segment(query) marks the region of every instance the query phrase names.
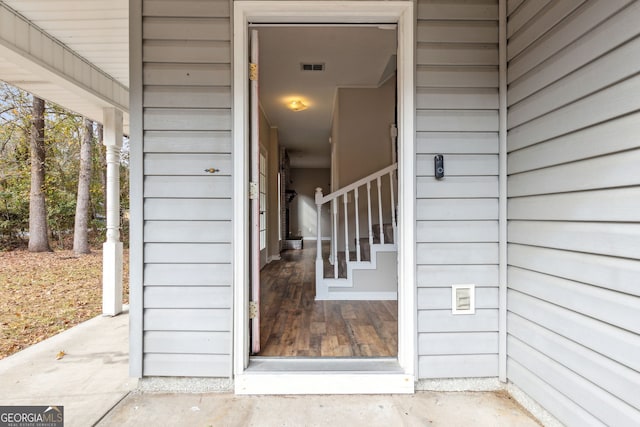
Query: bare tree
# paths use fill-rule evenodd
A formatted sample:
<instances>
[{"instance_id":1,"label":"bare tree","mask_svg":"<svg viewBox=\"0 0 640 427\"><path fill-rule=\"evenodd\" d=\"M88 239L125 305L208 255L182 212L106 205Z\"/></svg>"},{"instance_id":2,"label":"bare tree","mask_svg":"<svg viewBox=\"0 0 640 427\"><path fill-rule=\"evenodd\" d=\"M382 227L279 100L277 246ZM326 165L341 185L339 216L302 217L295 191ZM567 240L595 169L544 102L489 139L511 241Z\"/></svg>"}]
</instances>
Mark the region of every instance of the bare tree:
<instances>
[{"instance_id":1,"label":"bare tree","mask_svg":"<svg viewBox=\"0 0 640 427\"><path fill-rule=\"evenodd\" d=\"M74 229L74 237L73 250L75 254L86 254L90 253L88 234L88 228L90 201L90 187L92 163L92 154L93 122L85 117L83 123L83 132L80 153L80 163Z\"/></svg>"},{"instance_id":2,"label":"bare tree","mask_svg":"<svg viewBox=\"0 0 640 427\"><path fill-rule=\"evenodd\" d=\"M31 173L31 181L29 207L29 239L28 250L31 252L44 252L51 251L48 239L48 231L47 212L45 199L45 195L43 190L45 182L45 150L44 127L44 119L45 101L34 96L33 98L32 117L32 123L30 139Z\"/></svg>"}]
</instances>

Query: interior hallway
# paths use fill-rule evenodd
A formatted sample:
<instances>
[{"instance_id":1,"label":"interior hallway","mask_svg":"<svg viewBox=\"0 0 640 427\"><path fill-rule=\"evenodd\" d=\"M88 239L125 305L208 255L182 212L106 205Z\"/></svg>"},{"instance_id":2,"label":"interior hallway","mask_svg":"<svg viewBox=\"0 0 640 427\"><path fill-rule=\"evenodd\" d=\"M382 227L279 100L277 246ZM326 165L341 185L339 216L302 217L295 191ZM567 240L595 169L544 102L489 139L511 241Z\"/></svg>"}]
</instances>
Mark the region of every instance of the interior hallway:
<instances>
[{"instance_id":1,"label":"interior hallway","mask_svg":"<svg viewBox=\"0 0 640 427\"><path fill-rule=\"evenodd\" d=\"M261 273L261 349L260 356L335 357L395 357L397 353L397 301L315 301L315 245L306 244L311 247L300 250L286 250L281 253L281 260L274 261L264 267Z\"/></svg>"}]
</instances>

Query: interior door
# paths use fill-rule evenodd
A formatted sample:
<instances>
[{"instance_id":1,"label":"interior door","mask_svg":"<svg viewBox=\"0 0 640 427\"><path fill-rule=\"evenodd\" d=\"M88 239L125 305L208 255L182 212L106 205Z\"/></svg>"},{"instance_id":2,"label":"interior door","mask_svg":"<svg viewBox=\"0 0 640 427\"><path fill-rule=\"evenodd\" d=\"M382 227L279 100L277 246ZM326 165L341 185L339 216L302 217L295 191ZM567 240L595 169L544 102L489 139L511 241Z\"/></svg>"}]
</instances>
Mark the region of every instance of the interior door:
<instances>
[{"instance_id":1,"label":"interior door","mask_svg":"<svg viewBox=\"0 0 640 427\"><path fill-rule=\"evenodd\" d=\"M250 161L250 195L251 201L250 208L251 214L250 227L251 251L250 255L251 263L251 295L250 314L251 320L250 324L251 330L251 352L256 355L260 350L260 201L259 186L260 164L259 133L258 66L258 32L254 28L250 35L250 42L251 46L250 53Z\"/></svg>"}]
</instances>

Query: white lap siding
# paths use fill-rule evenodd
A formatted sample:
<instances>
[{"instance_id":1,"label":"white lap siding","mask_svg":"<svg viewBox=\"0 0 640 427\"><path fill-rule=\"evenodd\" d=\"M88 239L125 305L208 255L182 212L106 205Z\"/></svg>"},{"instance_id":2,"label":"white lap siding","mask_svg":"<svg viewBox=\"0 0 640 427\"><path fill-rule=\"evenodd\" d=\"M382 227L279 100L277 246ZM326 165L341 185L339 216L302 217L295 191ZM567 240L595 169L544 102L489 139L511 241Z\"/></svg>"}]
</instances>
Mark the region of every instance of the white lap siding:
<instances>
[{"instance_id":1,"label":"white lap siding","mask_svg":"<svg viewBox=\"0 0 640 427\"><path fill-rule=\"evenodd\" d=\"M143 321L143 376L201 376L227 377L231 375L232 270L231 265L232 238L231 97L231 42L229 1L165 0L143 0L142 5L142 54L144 177ZM215 174L204 172L209 168L220 169Z\"/></svg>"},{"instance_id":2,"label":"white lap siding","mask_svg":"<svg viewBox=\"0 0 640 427\"><path fill-rule=\"evenodd\" d=\"M508 49L508 121L509 261L508 322L508 378L566 425L637 425L640 415L640 157L640 3L636 1L527 1L509 2Z\"/></svg>"},{"instance_id":3,"label":"white lap siding","mask_svg":"<svg viewBox=\"0 0 640 427\"><path fill-rule=\"evenodd\" d=\"M417 123L416 156L417 223L416 245L418 300L418 378L498 377L498 232L498 6L497 1L486 0L460 1L417 1ZM451 315L451 288L452 284L476 284L476 315ZM445 177L441 180L435 180L433 156L437 154L444 155Z\"/></svg>"}]
</instances>

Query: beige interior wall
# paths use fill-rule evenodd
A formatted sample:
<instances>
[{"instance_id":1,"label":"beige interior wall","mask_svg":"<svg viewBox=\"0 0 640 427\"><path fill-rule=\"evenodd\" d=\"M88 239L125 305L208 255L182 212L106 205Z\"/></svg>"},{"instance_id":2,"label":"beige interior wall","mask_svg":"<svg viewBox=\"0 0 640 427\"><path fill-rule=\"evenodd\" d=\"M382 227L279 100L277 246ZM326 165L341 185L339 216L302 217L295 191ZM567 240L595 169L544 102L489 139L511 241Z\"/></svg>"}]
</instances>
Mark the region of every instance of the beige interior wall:
<instances>
[{"instance_id":1,"label":"beige interior wall","mask_svg":"<svg viewBox=\"0 0 640 427\"><path fill-rule=\"evenodd\" d=\"M395 77L389 79L378 88L342 88L338 89L333 121L332 142L335 153L332 163L333 167L332 176L337 184L333 190L337 190L390 165L392 161L392 143L390 133L390 126L395 123ZM360 224L360 237L369 236L368 223L364 220L367 216L367 197L363 186L359 191L360 199L358 205ZM383 223L389 223L391 219L389 188L389 178L385 177L381 180L382 186ZM338 226L338 248L344 248L344 230L341 198ZM378 205L377 186L372 184L372 194L373 224L378 224L377 209ZM351 214L349 224L350 244L353 248L355 236L355 222ZM349 203L353 203L352 194L349 199ZM349 210L354 211L352 205Z\"/></svg>"},{"instance_id":2,"label":"beige interior wall","mask_svg":"<svg viewBox=\"0 0 640 427\"><path fill-rule=\"evenodd\" d=\"M340 139L339 134L340 112L338 99L337 95L334 100L331 131L331 180L329 189L323 189L324 194L338 190L339 179L338 148Z\"/></svg>"},{"instance_id":3,"label":"beige interior wall","mask_svg":"<svg viewBox=\"0 0 640 427\"><path fill-rule=\"evenodd\" d=\"M392 164L390 126L395 122L395 79L391 78L379 88L338 88L338 105L337 138L339 142L337 146L337 165L338 189L355 181Z\"/></svg>"}]
</instances>

